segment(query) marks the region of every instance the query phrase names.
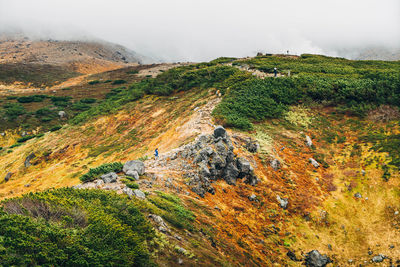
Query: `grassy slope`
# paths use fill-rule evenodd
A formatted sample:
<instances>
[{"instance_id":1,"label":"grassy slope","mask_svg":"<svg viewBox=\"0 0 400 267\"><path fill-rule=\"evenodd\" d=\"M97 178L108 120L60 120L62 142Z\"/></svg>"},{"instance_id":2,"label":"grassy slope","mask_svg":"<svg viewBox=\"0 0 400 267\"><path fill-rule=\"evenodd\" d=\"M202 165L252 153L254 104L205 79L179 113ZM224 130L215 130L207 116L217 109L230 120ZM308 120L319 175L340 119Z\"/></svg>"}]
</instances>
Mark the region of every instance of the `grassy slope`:
<instances>
[{"instance_id":1,"label":"grassy slope","mask_svg":"<svg viewBox=\"0 0 400 267\"><path fill-rule=\"evenodd\" d=\"M372 144L365 141L361 137L384 128L384 135L399 134L398 123L378 123L337 113L334 109L319 105L310 109L293 109L305 122L303 126L294 124L286 112L280 119L269 119L255 124L252 131L238 133L249 135L258 140L262 146L262 151L253 158L257 163L256 173L262 181L256 188L240 183L235 188L219 181L215 185L217 194L207 196L203 199L196 199L194 195L180 196L196 216L196 224L214 240L218 251L228 257L229 262L253 265L270 265L274 262L296 266L295 262L289 260L285 255L288 249L295 250L297 255L315 249L328 254L338 262L345 264L349 258L361 263L372 258L367 253L369 247L375 254L382 253L396 259L396 250L400 245L400 237L396 227L399 220L393 213L399 209L399 170L389 164L390 158L387 153L371 150ZM9 182L0 185L0 192L3 198L39 190L76 184L79 176L89 168L108 162L128 160L151 154L154 148L161 145L161 150L166 151L188 141L188 136L179 134L176 129L190 119L194 107L201 104L211 96L207 90L189 90L170 97L148 96L126 105L122 111L96 119L79 126L69 126L55 133L47 134L39 139L30 140L10 153L0 152L0 165L5 167L0 173L1 178L9 171L17 172ZM187 245L201 260L213 258L209 241L197 237ZM24 157L33 151L39 155L35 165L27 169L22 167ZM330 167L314 169L307 161L309 157L323 159ZM282 210L275 199L277 194L289 198L289 210ZM281 170L273 171L268 162L274 157L279 158L283 165ZM301 131L313 137L314 148L307 148L304 143L304 135ZM239 145L237 152L247 157L253 157ZM254 192L258 197L260 202L251 202L248 198ZM386 169L391 175L388 181L383 178ZM359 191L365 199L358 199L353 196ZM388 244L394 244L396 249L389 249ZM363 168L366 172L365 177L360 173ZM213 209L217 205L221 211Z\"/></svg>"}]
</instances>

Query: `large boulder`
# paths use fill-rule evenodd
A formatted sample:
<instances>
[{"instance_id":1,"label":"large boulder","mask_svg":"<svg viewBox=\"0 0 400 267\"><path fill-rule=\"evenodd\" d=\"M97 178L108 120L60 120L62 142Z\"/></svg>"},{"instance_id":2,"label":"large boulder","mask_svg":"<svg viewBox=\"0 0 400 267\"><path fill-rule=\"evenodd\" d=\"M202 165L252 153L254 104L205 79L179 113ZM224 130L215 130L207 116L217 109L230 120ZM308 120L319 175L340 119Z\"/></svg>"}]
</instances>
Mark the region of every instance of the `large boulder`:
<instances>
[{"instance_id":1,"label":"large boulder","mask_svg":"<svg viewBox=\"0 0 400 267\"><path fill-rule=\"evenodd\" d=\"M139 180L139 175L137 171L135 170L128 170L126 173L126 175L135 179L135 180Z\"/></svg>"},{"instance_id":2,"label":"large boulder","mask_svg":"<svg viewBox=\"0 0 400 267\"><path fill-rule=\"evenodd\" d=\"M118 175L114 172L110 172L110 173L105 174L100 177L103 181L105 183L112 183L117 182Z\"/></svg>"},{"instance_id":3,"label":"large boulder","mask_svg":"<svg viewBox=\"0 0 400 267\"><path fill-rule=\"evenodd\" d=\"M67 118L67 115L65 111L60 111L59 110L58 115L60 119L64 119Z\"/></svg>"},{"instance_id":4,"label":"large boulder","mask_svg":"<svg viewBox=\"0 0 400 267\"><path fill-rule=\"evenodd\" d=\"M312 250L306 254L305 261L305 265L311 267L325 267L327 264L332 262L328 256L326 255L321 255L319 251L317 250Z\"/></svg>"},{"instance_id":5,"label":"large boulder","mask_svg":"<svg viewBox=\"0 0 400 267\"><path fill-rule=\"evenodd\" d=\"M26 167L27 167L31 166L31 162L30 161L37 156L33 153L32 153L28 155L25 160L24 165Z\"/></svg>"},{"instance_id":6,"label":"large boulder","mask_svg":"<svg viewBox=\"0 0 400 267\"><path fill-rule=\"evenodd\" d=\"M214 137L216 138L220 137L225 138L226 136L226 130L221 126L217 126L214 130Z\"/></svg>"},{"instance_id":7,"label":"large boulder","mask_svg":"<svg viewBox=\"0 0 400 267\"><path fill-rule=\"evenodd\" d=\"M309 158L309 162L316 168L318 168L320 165L315 159L311 158Z\"/></svg>"},{"instance_id":8,"label":"large boulder","mask_svg":"<svg viewBox=\"0 0 400 267\"><path fill-rule=\"evenodd\" d=\"M143 162L138 160L133 160L125 163L123 167L123 171L126 175L128 171L136 171L139 175L143 175L145 172L145 166Z\"/></svg>"},{"instance_id":9,"label":"large boulder","mask_svg":"<svg viewBox=\"0 0 400 267\"><path fill-rule=\"evenodd\" d=\"M133 190L133 195L134 193L135 197L142 199L145 199L146 197L146 196L143 191L139 190L140 189L137 189Z\"/></svg>"},{"instance_id":10,"label":"large boulder","mask_svg":"<svg viewBox=\"0 0 400 267\"><path fill-rule=\"evenodd\" d=\"M248 160L244 158L238 158L237 161L237 166L241 174L241 175L245 175L249 174L253 172L253 168Z\"/></svg>"}]
</instances>

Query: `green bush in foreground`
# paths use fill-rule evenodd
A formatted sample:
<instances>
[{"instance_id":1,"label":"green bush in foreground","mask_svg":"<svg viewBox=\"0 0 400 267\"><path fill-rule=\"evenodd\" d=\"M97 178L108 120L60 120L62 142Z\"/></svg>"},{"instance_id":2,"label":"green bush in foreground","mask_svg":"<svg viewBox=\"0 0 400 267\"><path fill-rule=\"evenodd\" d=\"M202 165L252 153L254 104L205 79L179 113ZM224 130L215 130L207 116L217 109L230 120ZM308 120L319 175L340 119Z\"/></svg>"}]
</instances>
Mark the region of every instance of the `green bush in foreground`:
<instances>
[{"instance_id":1,"label":"green bush in foreground","mask_svg":"<svg viewBox=\"0 0 400 267\"><path fill-rule=\"evenodd\" d=\"M115 162L113 163L106 163L99 166L95 168L91 168L88 172L80 177L80 180L83 182L89 182L95 180L98 176L111 172L118 172L122 171L123 165L121 162Z\"/></svg>"},{"instance_id":2,"label":"green bush in foreground","mask_svg":"<svg viewBox=\"0 0 400 267\"><path fill-rule=\"evenodd\" d=\"M38 193L32 193L16 198L6 200L1 203L0 216L0 261L2 266L152 266L148 249L146 244L154 238L154 231L148 221L140 211L136 204L125 196L102 190L81 190L69 188L64 188Z\"/></svg>"}]
</instances>

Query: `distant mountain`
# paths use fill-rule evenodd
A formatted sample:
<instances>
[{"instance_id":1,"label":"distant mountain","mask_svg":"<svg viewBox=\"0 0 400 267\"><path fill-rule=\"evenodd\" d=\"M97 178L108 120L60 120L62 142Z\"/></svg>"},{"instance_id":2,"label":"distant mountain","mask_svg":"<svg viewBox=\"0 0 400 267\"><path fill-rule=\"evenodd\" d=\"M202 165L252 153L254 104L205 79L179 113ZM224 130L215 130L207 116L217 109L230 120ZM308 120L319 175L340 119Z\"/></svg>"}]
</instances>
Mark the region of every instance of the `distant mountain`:
<instances>
[{"instance_id":1,"label":"distant mountain","mask_svg":"<svg viewBox=\"0 0 400 267\"><path fill-rule=\"evenodd\" d=\"M0 64L24 63L47 64L54 66L61 66L70 68L70 70L85 74L114 69L119 66L123 66L132 63L152 63L154 60L139 54L120 45L115 44L103 41L64 41L48 39L46 40L32 40L27 37L0 35Z\"/></svg>"},{"instance_id":2,"label":"distant mountain","mask_svg":"<svg viewBox=\"0 0 400 267\"><path fill-rule=\"evenodd\" d=\"M353 49L344 49L339 51L340 56L355 60L376 60L395 61L400 60L400 48L395 48L375 47L367 47L369 48Z\"/></svg>"}]
</instances>

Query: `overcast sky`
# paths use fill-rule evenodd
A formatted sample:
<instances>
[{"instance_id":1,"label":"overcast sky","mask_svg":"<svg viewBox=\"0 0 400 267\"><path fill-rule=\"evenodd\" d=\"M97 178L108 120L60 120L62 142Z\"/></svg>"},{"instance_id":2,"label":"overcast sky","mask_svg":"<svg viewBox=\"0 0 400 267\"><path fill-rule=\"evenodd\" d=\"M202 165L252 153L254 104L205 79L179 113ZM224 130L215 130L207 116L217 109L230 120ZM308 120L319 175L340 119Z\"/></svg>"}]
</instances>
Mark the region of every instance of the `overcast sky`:
<instances>
[{"instance_id":1,"label":"overcast sky","mask_svg":"<svg viewBox=\"0 0 400 267\"><path fill-rule=\"evenodd\" d=\"M258 51L274 53L282 53L288 50L292 53L321 53L334 55L336 50L365 46L400 46L400 0L218 0L4 0L0 0L0 31L9 31L16 28L41 36L48 36L61 39L69 38L94 37L121 44L140 53L155 56L166 60L195 61L209 60L221 56L232 56L239 57L253 55Z\"/></svg>"}]
</instances>

